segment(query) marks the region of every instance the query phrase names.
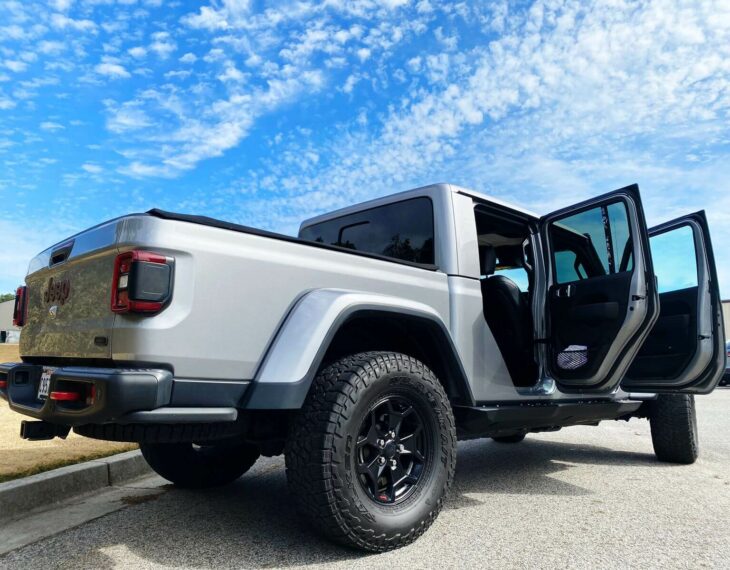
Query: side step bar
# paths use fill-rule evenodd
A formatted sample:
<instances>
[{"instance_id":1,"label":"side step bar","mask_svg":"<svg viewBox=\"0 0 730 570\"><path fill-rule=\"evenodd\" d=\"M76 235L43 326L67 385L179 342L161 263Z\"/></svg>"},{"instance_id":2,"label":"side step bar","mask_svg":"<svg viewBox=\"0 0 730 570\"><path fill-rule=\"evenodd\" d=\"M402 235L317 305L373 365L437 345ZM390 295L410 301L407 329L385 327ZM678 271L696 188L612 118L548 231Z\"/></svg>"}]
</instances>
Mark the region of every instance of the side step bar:
<instances>
[{"instance_id":1,"label":"side step bar","mask_svg":"<svg viewBox=\"0 0 730 570\"><path fill-rule=\"evenodd\" d=\"M457 438L462 439L469 439L494 436L499 434L535 431L553 431L567 426L596 424L601 420L628 419L640 408L643 402L630 400L604 401L589 402L536 403L516 405L499 405L468 407L462 406L453 407L457 426Z\"/></svg>"}]
</instances>

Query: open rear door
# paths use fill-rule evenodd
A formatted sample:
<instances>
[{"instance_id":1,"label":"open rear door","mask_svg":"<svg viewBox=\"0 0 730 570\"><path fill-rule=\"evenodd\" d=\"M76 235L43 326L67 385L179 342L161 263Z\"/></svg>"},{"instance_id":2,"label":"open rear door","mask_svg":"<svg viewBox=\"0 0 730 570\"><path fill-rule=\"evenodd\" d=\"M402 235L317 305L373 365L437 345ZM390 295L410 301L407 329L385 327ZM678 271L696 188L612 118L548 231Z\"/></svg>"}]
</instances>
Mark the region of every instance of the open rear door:
<instances>
[{"instance_id":1,"label":"open rear door","mask_svg":"<svg viewBox=\"0 0 730 570\"><path fill-rule=\"evenodd\" d=\"M638 187L633 185L545 216L539 221L544 263L544 286L544 306L536 308L538 334L543 337L540 355L545 372L556 381L563 392L605 393L617 388L658 316L658 298L653 275L647 230Z\"/></svg>"},{"instance_id":2,"label":"open rear door","mask_svg":"<svg viewBox=\"0 0 730 570\"><path fill-rule=\"evenodd\" d=\"M701 394L712 391L724 373L726 354L721 302L709 230L705 214L701 211L666 223L650 230L650 242L654 271L657 277L661 309L659 318L621 385L627 392L678 392Z\"/></svg>"}]
</instances>

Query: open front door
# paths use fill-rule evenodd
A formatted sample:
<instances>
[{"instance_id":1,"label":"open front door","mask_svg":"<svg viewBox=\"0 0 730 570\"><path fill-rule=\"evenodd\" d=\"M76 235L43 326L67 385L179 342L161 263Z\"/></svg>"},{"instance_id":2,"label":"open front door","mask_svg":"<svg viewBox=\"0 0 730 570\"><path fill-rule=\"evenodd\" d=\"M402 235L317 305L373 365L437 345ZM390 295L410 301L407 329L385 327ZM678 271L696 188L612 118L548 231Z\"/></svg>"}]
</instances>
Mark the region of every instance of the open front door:
<instances>
[{"instance_id":1,"label":"open front door","mask_svg":"<svg viewBox=\"0 0 730 570\"><path fill-rule=\"evenodd\" d=\"M540 220L540 233L544 257L544 307L537 307L538 329L544 339L540 355L545 370L565 392L604 393L616 388L628 369L655 321L659 311L656 287L653 277L647 230L637 185L633 185L553 213Z\"/></svg>"},{"instance_id":2,"label":"open front door","mask_svg":"<svg viewBox=\"0 0 730 570\"><path fill-rule=\"evenodd\" d=\"M654 270L658 283L661 311L657 321L621 385L627 392L678 392L702 394L712 391L724 373L726 353L720 296L709 230L704 212L699 212L666 223L650 230L650 244Z\"/></svg>"}]
</instances>

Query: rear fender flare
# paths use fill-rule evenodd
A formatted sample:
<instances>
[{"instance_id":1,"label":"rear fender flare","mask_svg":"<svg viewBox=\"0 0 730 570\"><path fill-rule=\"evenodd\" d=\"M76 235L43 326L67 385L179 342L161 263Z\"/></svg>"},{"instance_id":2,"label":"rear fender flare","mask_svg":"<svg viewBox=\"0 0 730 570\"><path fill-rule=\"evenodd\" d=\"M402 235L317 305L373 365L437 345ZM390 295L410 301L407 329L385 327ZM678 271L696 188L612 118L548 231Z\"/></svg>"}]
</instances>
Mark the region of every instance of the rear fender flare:
<instances>
[{"instance_id":1,"label":"rear fender flare","mask_svg":"<svg viewBox=\"0 0 730 570\"><path fill-rule=\"evenodd\" d=\"M313 380L320 368L327 350L340 328L350 318L359 312L400 314L421 320L439 329L448 355L461 389L473 401L461 360L448 330L438 312L428 305L399 297L337 289L318 289L306 293L296 302L272 341L251 385L244 407L248 409L299 409L303 404Z\"/></svg>"}]
</instances>

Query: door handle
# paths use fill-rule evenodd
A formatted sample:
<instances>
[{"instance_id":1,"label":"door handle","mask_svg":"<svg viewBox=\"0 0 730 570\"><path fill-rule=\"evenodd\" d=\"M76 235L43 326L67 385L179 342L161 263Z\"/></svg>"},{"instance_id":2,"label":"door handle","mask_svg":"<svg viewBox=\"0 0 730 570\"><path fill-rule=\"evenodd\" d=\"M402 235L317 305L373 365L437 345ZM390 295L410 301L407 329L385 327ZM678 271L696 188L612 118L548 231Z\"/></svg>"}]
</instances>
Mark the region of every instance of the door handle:
<instances>
[{"instance_id":1,"label":"door handle","mask_svg":"<svg viewBox=\"0 0 730 570\"><path fill-rule=\"evenodd\" d=\"M555 291L555 297L560 298L568 298L572 297L575 289L574 285L569 284L561 287L558 287Z\"/></svg>"}]
</instances>

